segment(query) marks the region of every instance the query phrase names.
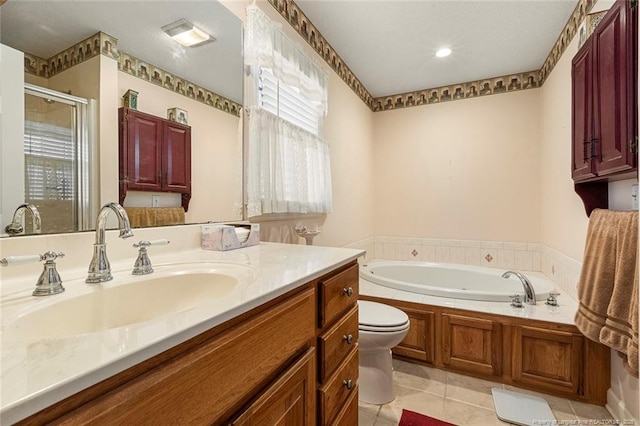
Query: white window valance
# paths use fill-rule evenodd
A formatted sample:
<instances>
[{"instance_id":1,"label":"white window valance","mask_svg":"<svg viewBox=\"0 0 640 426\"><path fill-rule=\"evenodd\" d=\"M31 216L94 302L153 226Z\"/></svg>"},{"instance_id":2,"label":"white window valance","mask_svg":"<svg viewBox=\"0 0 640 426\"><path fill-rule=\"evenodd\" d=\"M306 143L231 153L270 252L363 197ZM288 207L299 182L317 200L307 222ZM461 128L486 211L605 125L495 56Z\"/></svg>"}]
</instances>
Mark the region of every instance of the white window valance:
<instances>
[{"instance_id":1,"label":"white window valance","mask_svg":"<svg viewBox=\"0 0 640 426\"><path fill-rule=\"evenodd\" d=\"M292 86L297 87L302 95L316 104L319 113L326 116L327 108L328 76L314 60L305 54L302 48L283 33L280 26L269 19L254 3L247 7L247 21L244 44L244 64L257 68L267 68L271 70L275 77Z\"/></svg>"},{"instance_id":2,"label":"white window valance","mask_svg":"<svg viewBox=\"0 0 640 426\"><path fill-rule=\"evenodd\" d=\"M329 213L332 209L332 193L329 146L327 141L286 121L259 107L246 109L248 115L249 129L246 157L247 171L246 181L247 185L247 215L251 217L274 213Z\"/></svg>"}]
</instances>

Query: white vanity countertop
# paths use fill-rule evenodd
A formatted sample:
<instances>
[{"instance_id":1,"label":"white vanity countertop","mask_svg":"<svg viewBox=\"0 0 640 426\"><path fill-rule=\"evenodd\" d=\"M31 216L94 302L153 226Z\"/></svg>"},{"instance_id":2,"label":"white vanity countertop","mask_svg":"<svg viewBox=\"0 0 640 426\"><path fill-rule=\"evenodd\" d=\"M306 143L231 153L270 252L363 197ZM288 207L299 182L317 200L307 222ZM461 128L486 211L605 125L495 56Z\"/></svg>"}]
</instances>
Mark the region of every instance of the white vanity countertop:
<instances>
[{"instance_id":1,"label":"white vanity countertop","mask_svg":"<svg viewBox=\"0 0 640 426\"><path fill-rule=\"evenodd\" d=\"M220 300L190 310L119 328L65 338L14 342L2 333L1 374L1 398L0 423L8 425L14 423L88 387L181 343L211 328L250 310L363 255L364 251L354 249L268 243L262 243L258 246L224 252L199 250L183 251L177 254L149 255L157 272L183 262L227 262L244 264L254 269L256 279L249 285L241 286ZM1 284L2 331L6 328L7 322L37 304L51 304L57 299L95 291L95 285L85 284L86 267L64 272L63 281L67 291L58 295L37 298L31 295L40 267L34 267L34 276L27 279L4 280ZM106 287L117 284L119 278L130 277L133 258L125 262L111 263L114 280L98 285Z\"/></svg>"}]
</instances>

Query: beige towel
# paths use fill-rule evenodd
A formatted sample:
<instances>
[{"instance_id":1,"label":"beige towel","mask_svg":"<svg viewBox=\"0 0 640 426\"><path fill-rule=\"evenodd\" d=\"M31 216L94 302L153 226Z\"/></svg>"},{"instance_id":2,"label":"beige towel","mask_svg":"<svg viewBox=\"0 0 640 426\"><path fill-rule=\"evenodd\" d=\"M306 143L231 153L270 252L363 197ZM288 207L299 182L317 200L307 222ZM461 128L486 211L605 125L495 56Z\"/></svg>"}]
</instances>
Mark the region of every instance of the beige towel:
<instances>
[{"instance_id":1,"label":"beige towel","mask_svg":"<svg viewBox=\"0 0 640 426\"><path fill-rule=\"evenodd\" d=\"M181 224L185 224L185 213L183 207L150 208L149 207L125 207L128 216L132 227L147 227L171 225Z\"/></svg>"},{"instance_id":2,"label":"beige towel","mask_svg":"<svg viewBox=\"0 0 640 426\"><path fill-rule=\"evenodd\" d=\"M632 374L638 375L638 212L623 212L595 209L590 217L582 269L578 289L579 306L575 322L580 331L590 339L604 344L622 353L626 359L626 365Z\"/></svg>"}]
</instances>

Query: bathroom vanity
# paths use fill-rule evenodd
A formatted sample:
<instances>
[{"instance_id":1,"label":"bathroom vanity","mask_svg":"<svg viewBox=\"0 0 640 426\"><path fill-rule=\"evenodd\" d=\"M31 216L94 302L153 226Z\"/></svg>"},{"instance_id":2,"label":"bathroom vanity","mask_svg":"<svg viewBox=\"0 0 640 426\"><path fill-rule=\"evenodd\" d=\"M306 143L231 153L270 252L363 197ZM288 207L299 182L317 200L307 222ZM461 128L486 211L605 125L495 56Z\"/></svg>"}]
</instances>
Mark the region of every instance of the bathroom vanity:
<instances>
[{"instance_id":1,"label":"bathroom vanity","mask_svg":"<svg viewBox=\"0 0 640 426\"><path fill-rule=\"evenodd\" d=\"M188 264L240 263L253 269L253 282L230 292L224 303L210 305L209 317L180 313L144 323L122 328L116 345L108 344L110 330L48 340L14 341L11 336L10 348L3 344L3 424L232 424L236 425L273 424L286 420L288 424L352 425L357 423L357 389L358 361L357 326L358 267L356 259L364 253L359 250L262 243L258 246L230 252L209 252L202 250L190 252ZM116 271L113 282L101 284L106 287L126 279ZM158 256L155 264L159 273L163 274L163 258ZM56 372L42 377L37 374L48 366ZM27 385L17 385L12 396L12 384L26 380ZM26 354L28 360L20 363L16 358ZM22 354L5 354L11 347ZM81 284L71 279L66 288Z\"/></svg>"}]
</instances>

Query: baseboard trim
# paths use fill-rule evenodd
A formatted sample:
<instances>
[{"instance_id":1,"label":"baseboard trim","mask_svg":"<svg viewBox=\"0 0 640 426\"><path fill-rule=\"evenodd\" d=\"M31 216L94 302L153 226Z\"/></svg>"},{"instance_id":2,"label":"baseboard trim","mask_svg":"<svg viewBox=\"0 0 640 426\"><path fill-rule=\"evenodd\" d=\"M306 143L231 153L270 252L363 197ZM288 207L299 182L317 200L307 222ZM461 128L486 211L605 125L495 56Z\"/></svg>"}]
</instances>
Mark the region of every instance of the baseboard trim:
<instances>
[{"instance_id":1,"label":"baseboard trim","mask_svg":"<svg viewBox=\"0 0 640 426\"><path fill-rule=\"evenodd\" d=\"M614 392L610 387L607 392L607 403L605 407L612 415L616 420L625 421L625 424L639 424L637 419L634 418L631 412L627 409L625 404ZM633 422L628 422L630 420Z\"/></svg>"}]
</instances>

